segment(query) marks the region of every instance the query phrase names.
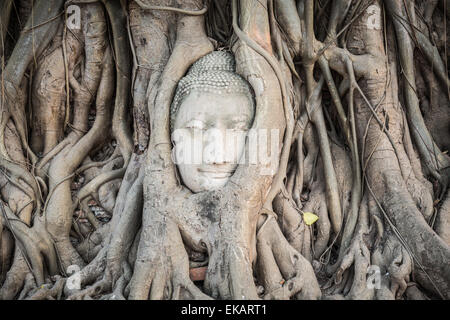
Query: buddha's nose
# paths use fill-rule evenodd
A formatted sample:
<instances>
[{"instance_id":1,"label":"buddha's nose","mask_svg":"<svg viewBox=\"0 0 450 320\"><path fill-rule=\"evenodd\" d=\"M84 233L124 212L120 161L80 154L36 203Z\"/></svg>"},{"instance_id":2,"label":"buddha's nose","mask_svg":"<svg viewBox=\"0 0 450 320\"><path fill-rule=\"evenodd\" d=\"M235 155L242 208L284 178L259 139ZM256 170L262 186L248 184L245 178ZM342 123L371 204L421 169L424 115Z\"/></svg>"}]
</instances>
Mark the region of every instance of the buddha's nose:
<instances>
[{"instance_id":1,"label":"buddha's nose","mask_svg":"<svg viewBox=\"0 0 450 320\"><path fill-rule=\"evenodd\" d=\"M216 129L210 129L205 132L204 140L203 153L203 162L206 164L223 164L228 162L226 152L227 154L226 145L226 130Z\"/></svg>"}]
</instances>

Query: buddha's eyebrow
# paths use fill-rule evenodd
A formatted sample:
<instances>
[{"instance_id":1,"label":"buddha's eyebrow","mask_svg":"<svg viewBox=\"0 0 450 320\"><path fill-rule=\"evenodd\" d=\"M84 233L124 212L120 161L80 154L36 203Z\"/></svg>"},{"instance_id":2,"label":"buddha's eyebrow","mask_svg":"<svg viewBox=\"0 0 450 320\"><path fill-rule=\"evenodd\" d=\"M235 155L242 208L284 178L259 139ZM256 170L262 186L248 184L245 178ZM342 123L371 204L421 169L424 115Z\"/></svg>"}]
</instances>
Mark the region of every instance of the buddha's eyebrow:
<instances>
[{"instance_id":1,"label":"buddha's eyebrow","mask_svg":"<svg viewBox=\"0 0 450 320\"><path fill-rule=\"evenodd\" d=\"M248 118L244 116L236 116L232 118L231 121L234 122L244 122L248 121Z\"/></svg>"},{"instance_id":2,"label":"buddha's eyebrow","mask_svg":"<svg viewBox=\"0 0 450 320\"><path fill-rule=\"evenodd\" d=\"M192 118L185 122L184 126L185 124L185 126L194 124L199 123L204 124L202 125L206 125L205 121L204 121L200 119Z\"/></svg>"}]
</instances>

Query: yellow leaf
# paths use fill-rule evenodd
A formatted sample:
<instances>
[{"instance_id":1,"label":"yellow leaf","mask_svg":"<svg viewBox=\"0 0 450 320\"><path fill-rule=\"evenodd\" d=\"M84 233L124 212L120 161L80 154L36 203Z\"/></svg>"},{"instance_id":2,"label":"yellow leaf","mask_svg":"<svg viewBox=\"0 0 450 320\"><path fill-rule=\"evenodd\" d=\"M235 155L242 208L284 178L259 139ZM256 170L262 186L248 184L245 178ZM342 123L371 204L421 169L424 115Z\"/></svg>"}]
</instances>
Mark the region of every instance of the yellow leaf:
<instances>
[{"instance_id":1,"label":"yellow leaf","mask_svg":"<svg viewBox=\"0 0 450 320\"><path fill-rule=\"evenodd\" d=\"M311 225L317 221L319 217L313 213L309 212L304 212L303 214L303 218L307 226Z\"/></svg>"}]
</instances>

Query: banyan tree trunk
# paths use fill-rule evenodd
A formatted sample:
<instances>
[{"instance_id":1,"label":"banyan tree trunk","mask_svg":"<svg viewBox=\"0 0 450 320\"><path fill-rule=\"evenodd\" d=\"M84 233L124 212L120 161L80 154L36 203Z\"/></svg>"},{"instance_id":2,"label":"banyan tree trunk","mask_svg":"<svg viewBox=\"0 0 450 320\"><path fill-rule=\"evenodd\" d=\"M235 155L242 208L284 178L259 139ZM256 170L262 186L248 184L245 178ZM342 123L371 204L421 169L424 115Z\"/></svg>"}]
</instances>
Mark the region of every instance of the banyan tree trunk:
<instances>
[{"instance_id":1,"label":"banyan tree trunk","mask_svg":"<svg viewBox=\"0 0 450 320\"><path fill-rule=\"evenodd\" d=\"M0 84L0 299L450 299L450 291L450 119L450 87L447 49L449 1L355 0L101 0L5 0L0 3ZM179 82L195 62L214 51L228 51L235 57L236 71L251 87L256 109L251 130L277 131L267 142L275 166L270 174L260 174L272 164L239 165L224 188L193 193L184 185L174 160L170 127L171 105Z\"/></svg>"}]
</instances>

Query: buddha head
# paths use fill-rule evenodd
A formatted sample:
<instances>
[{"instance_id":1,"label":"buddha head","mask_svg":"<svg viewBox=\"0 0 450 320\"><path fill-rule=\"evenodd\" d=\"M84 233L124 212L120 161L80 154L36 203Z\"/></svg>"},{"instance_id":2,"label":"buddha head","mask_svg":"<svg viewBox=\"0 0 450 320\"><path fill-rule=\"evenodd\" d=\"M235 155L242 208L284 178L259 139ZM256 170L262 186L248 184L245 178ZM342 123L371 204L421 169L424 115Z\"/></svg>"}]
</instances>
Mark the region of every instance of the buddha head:
<instances>
[{"instance_id":1,"label":"buddha head","mask_svg":"<svg viewBox=\"0 0 450 320\"><path fill-rule=\"evenodd\" d=\"M215 51L196 61L178 84L171 108L171 114L170 125L174 147L173 152L173 158L178 168L183 184L194 193L219 189L225 185L236 169L245 147L245 137L253 122L255 107L252 90L247 82L235 72L235 62L232 54L224 51Z\"/></svg>"}]
</instances>

